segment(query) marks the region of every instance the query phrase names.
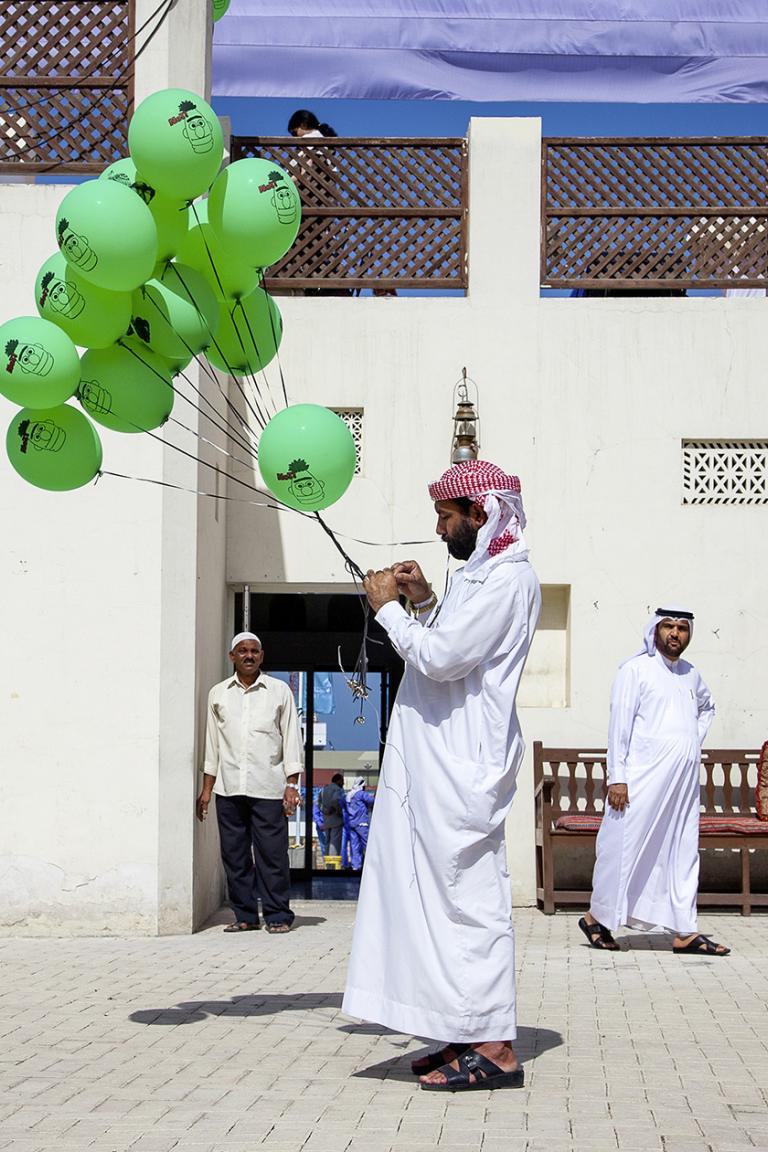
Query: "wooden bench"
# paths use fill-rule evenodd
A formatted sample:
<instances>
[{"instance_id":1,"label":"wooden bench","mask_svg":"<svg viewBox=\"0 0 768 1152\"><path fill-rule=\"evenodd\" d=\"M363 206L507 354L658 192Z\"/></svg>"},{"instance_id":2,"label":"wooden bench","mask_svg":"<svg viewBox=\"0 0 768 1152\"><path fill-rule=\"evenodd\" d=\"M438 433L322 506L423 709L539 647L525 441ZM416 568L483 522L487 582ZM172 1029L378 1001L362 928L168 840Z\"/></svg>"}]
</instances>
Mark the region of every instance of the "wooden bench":
<instances>
[{"instance_id":1,"label":"wooden bench","mask_svg":"<svg viewBox=\"0 0 768 1152\"><path fill-rule=\"evenodd\" d=\"M545 913L552 914L557 905L589 905L590 889L556 888L555 844L589 844L593 855L607 791L605 749L549 748L534 742L534 765L536 840L537 901ZM768 906L768 893L752 893L750 871L751 849L768 849L768 823L757 819L754 809L754 787L748 776L754 774L760 751L737 749L708 749L702 753L700 848L738 849L740 856L740 887L733 892L698 892L698 905L740 906L743 915L750 915L753 906Z\"/></svg>"}]
</instances>

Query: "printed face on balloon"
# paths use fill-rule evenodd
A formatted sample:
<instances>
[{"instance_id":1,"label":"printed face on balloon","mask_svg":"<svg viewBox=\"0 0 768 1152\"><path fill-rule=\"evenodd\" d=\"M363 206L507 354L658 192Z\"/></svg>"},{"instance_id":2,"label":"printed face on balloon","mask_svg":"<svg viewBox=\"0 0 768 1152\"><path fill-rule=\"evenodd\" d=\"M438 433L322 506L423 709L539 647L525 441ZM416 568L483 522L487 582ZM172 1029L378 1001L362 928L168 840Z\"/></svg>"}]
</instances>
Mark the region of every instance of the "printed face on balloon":
<instances>
[{"instance_id":1,"label":"printed face on balloon","mask_svg":"<svg viewBox=\"0 0 768 1152\"><path fill-rule=\"evenodd\" d=\"M85 306L85 300L81 293L71 284L56 278L52 272L48 272L43 277L41 283L40 308L43 309L47 303L52 310L72 319L80 315Z\"/></svg>"},{"instance_id":2,"label":"printed face on balloon","mask_svg":"<svg viewBox=\"0 0 768 1152\"><path fill-rule=\"evenodd\" d=\"M324 498L325 486L324 482L315 477L309 470L307 462L303 459L296 459L291 462L287 473L277 473L277 480L290 481L289 490L294 499L307 508L311 508L321 504Z\"/></svg>"},{"instance_id":3,"label":"printed face on balloon","mask_svg":"<svg viewBox=\"0 0 768 1152\"><path fill-rule=\"evenodd\" d=\"M104 415L112 412L112 396L109 390L102 386L97 380L88 381L82 380L78 388L78 396L85 409L92 415Z\"/></svg>"},{"instance_id":4,"label":"printed face on balloon","mask_svg":"<svg viewBox=\"0 0 768 1152\"><path fill-rule=\"evenodd\" d=\"M182 133L195 153L204 154L210 152L214 145L214 134L213 127L207 118L202 115L192 101L184 100L179 105L179 115L169 118L168 125L183 124Z\"/></svg>"},{"instance_id":5,"label":"printed face on balloon","mask_svg":"<svg viewBox=\"0 0 768 1152\"><path fill-rule=\"evenodd\" d=\"M60 451L66 440L66 431L49 419L32 421L27 418L18 423L17 432L21 441L20 452L26 454L30 446L39 452L45 451L54 452Z\"/></svg>"},{"instance_id":6,"label":"printed face on balloon","mask_svg":"<svg viewBox=\"0 0 768 1152\"><path fill-rule=\"evenodd\" d=\"M98 264L98 257L89 244L87 237L72 230L67 219L62 217L58 225L57 236L60 249L70 263L85 271L91 271Z\"/></svg>"},{"instance_id":7,"label":"printed face on balloon","mask_svg":"<svg viewBox=\"0 0 768 1152\"><path fill-rule=\"evenodd\" d=\"M5 344L5 353L7 358L6 371L11 375L17 364L23 372L36 376L43 377L49 374L54 364L54 357L39 343L21 343L17 340L12 339Z\"/></svg>"}]
</instances>

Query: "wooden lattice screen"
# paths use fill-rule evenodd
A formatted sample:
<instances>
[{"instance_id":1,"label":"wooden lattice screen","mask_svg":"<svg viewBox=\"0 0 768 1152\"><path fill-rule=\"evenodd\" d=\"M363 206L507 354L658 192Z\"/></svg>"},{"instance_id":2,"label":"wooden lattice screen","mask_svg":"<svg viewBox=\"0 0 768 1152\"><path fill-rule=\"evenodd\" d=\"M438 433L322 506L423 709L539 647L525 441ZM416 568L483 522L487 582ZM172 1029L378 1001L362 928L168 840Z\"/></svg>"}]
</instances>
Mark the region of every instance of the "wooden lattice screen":
<instances>
[{"instance_id":1,"label":"wooden lattice screen","mask_svg":"<svg viewBox=\"0 0 768 1152\"><path fill-rule=\"evenodd\" d=\"M768 138L588 139L550 139L543 141L541 279L544 286L557 288L636 289L735 287L766 287L768 283Z\"/></svg>"},{"instance_id":2,"label":"wooden lattice screen","mask_svg":"<svg viewBox=\"0 0 768 1152\"><path fill-rule=\"evenodd\" d=\"M270 269L267 285L272 289L343 291L372 287L379 291L402 288L431 289L463 289L466 285L467 149L465 139L403 139L338 138L322 142L285 138L232 137L231 160L257 155L281 163L296 179L302 195L302 225L296 243L284 260Z\"/></svg>"},{"instance_id":3,"label":"wooden lattice screen","mask_svg":"<svg viewBox=\"0 0 768 1152\"><path fill-rule=\"evenodd\" d=\"M127 152L127 127L132 101L132 40L134 29L134 0L0 0L0 164L4 173L32 173L50 171L65 173L94 173Z\"/></svg>"}]
</instances>

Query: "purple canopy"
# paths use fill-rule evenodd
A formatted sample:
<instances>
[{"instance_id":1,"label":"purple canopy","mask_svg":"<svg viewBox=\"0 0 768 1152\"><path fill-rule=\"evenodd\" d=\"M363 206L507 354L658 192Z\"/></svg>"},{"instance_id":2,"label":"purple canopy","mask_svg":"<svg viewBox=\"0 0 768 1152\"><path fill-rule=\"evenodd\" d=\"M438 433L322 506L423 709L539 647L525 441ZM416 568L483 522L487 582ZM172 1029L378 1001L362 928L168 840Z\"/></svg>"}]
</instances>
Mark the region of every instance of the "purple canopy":
<instances>
[{"instance_id":1,"label":"purple canopy","mask_svg":"<svg viewBox=\"0 0 768 1152\"><path fill-rule=\"evenodd\" d=\"M717 102L768 102L768 0L282 0L232 0L228 13L215 25L213 91L218 96L447 99L476 101Z\"/></svg>"}]
</instances>

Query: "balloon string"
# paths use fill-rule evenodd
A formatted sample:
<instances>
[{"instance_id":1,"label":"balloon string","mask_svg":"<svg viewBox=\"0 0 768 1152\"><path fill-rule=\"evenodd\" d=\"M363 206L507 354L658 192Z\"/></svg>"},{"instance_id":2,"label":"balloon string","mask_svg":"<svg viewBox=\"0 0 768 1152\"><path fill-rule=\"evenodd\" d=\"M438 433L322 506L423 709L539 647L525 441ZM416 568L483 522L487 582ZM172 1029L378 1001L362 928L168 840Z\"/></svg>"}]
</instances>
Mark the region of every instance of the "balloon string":
<instances>
[{"instance_id":1,"label":"balloon string","mask_svg":"<svg viewBox=\"0 0 768 1152\"><path fill-rule=\"evenodd\" d=\"M97 476L110 476L138 482L168 487L197 496L257 507L268 508L279 512L290 511L306 519L315 520L315 514L301 511L282 504L251 500L241 497L209 492L152 478L120 473L102 469ZM413 540L376 542L354 537L337 531L325 526L328 531L332 532L334 537L351 541L367 547L376 547L399 548L421 546L433 544L436 540ZM228 478L229 474L218 470L220 474ZM260 495L267 495L257 490Z\"/></svg>"},{"instance_id":2,"label":"balloon string","mask_svg":"<svg viewBox=\"0 0 768 1152\"><path fill-rule=\"evenodd\" d=\"M190 346L179 333L175 333L185 348L195 360L200 368L213 380L216 381L216 377L213 370ZM263 420L250 403L247 397L234 376L235 381L246 405L256 421L262 428L266 426L267 421ZM144 298L148 299L160 316L167 320L160 307L153 298L152 294L145 291ZM228 363L226 357L222 357L225 363Z\"/></svg>"},{"instance_id":3,"label":"balloon string","mask_svg":"<svg viewBox=\"0 0 768 1152\"><path fill-rule=\"evenodd\" d=\"M274 325L274 321L271 309L268 309L273 341L276 348L276 357L285 406L289 407L286 385L282 366L277 338ZM263 270L262 271L260 285L265 292Z\"/></svg>"},{"instance_id":4,"label":"balloon string","mask_svg":"<svg viewBox=\"0 0 768 1152\"><path fill-rule=\"evenodd\" d=\"M194 429L189 427L176 417L169 416L167 422L174 424L186 431L214 449L247 469L252 468L254 462L253 458L247 461L209 439Z\"/></svg>"},{"instance_id":5,"label":"balloon string","mask_svg":"<svg viewBox=\"0 0 768 1152\"><path fill-rule=\"evenodd\" d=\"M274 400L262 357L253 331L242 303L242 299L238 298L234 302L234 306L232 310L233 323L234 327L234 312L239 307L245 324L261 365L260 371L265 383L272 405L275 414L277 414L277 406ZM267 311L270 321L275 352L279 365L279 358L278 343L272 318L271 299L265 291Z\"/></svg>"},{"instance_id":6,"label":"balloon string","mask_svg":"<svg viewBox=\"0 0 768 1152\"><path fill-rule=\"evenodd\" d=\"M211 337L211 342L227 368L228 374L234 378L245 401L252 413L256 416L253 408L249 403L235 371L218 343L204 314L195 300L193 294L186 284L176 264L169 262L167 268L172 269L204 323ZM254 380L255 392L261 402L260 406L254 395L254 401L259 409L260 414L257 418L263 429L269 421L270 417L267 413L267 407L256 382ZM244 356L247 362L247 352L237 328L233 323L234 328Z\"/></svg>"},{"instance_id":7,"label":"balloon string","mask_svg":"<svg viewBox=\"0 0 768 1152\"><path fill-rule=\"evenodd\" d=\"M286 382L283 378L279 347L277 347L277 337L272 310L269 306L269 295L264 287L264 275L260 275L260 287L267 298L267 315L269 319L269 326L272 330L272 340L274 344L277 363L280 367L280 379L284 400L288 408L288 396L286 392ZM260 361L259 347L244 309L241 296L234 296L235 307L230 313L236 333L244 355L248 359L243 342L239 337L239 333L236 325L234 316L235 308L239 305L254 348ZM211 266L222 296L228 298L216 265L210 246L207 241L202 228L199 235L205 246L206 255ZM200 228L200 221L195 204L190 202L190 210ZM263 374L265 384L272 397L272 391L264 369L264 365L261 365L261 374ZM273 400L272 407L277 411L276 405Z\"/></svg>"},{"instance_id":8,"label":"balloon string","mask_svg":"<svg viewBox=\"0 0 768 1152\"><path fill-rule=\"evenodd\" d=\"M257 452L255 446L247 442L233 425L220 414L212 403L193 383L185 373L179 373L190 385L196 392L200 398L206 402L218 418L214 419L189 397L187 396L171 382L170 386L173 390L174 394L191 406L204 418L226 435L230 435L237 445L257 459ZM168 379L134 349L121 340L117 342L135 358L157 376L163 383L168 384ZM246 431L250 433L245 424ZM218 420L224 421L219 424Z\"/></svg>"}]
</instances>

